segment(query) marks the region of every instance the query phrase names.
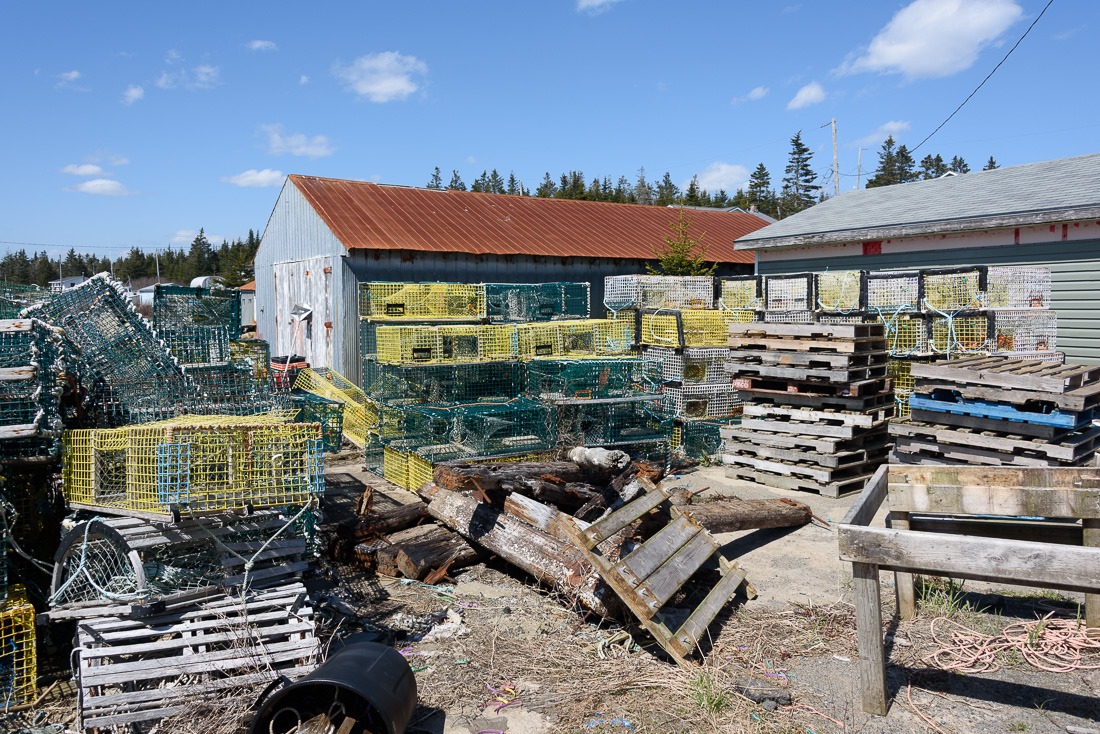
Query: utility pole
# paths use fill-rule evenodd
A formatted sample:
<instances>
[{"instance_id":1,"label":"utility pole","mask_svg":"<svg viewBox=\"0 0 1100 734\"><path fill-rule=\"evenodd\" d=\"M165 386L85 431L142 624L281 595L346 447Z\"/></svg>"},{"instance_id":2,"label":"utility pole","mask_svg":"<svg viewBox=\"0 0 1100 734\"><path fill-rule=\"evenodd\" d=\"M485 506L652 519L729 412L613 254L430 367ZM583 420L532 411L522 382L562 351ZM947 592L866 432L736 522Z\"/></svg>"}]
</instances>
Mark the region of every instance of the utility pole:
<instances>
[{"instance_id":1,"label":"utility pole","mask_svg":"<svg viewBox=\"0 0 1100 734\"><path fill-rule=\"evenodd\" d=\"M835 195L839 196L840 190L838 154L837 129L836 119L834 116L831 120L832 135L833 157L834 185Z\"/></svg>"},{"instance_id":2,"label":"utility pole","mask_svg":"<svg viewBox=\"0 0 1100 734\"><path fill-rule=\"evenodd\" d=\"M856 189L858 190L861 185L861 161L862 149L861 146L858 150L857 159L857 182Z\"/></svg>"},{"instance_id":3,"label":"utility pole","mask_svg":"<svg viewBox=\"0 0 1100 734\"><path fill-rule=\"evenodd\" d=\"M154 252L155 261L156 265L156 269L157 283L160 283L159 257L159 252L155 251Z\"/></svg>"}]
</instances>

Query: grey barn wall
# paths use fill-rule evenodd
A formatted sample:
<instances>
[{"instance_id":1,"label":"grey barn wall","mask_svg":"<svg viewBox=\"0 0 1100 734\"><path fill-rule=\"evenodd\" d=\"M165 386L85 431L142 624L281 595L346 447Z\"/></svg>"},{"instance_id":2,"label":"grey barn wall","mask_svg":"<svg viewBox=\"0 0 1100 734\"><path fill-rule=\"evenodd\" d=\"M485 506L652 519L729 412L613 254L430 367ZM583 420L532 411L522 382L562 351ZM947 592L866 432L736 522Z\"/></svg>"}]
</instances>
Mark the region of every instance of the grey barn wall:
<instances>
[{"instance_id":1,"label":"grey barn wall","mask_svg":"<svg viewBox=\"0 0 1100 734\"><path fill-rule=\"evenodd\" d=\"M1066 353L1067 361L1100 365L1100 239L1076 242L1060 241L1036 244L897 253L848 257L810 257L794 260L768 260L764 251L758 263L758 272L763 275L806 271L817 272L828 270L875 270L962 266L967 265L1024 265L1049 266L1052 274L1052 302L1058 316L1057 349Z\"/></svg>"}]
</instances>

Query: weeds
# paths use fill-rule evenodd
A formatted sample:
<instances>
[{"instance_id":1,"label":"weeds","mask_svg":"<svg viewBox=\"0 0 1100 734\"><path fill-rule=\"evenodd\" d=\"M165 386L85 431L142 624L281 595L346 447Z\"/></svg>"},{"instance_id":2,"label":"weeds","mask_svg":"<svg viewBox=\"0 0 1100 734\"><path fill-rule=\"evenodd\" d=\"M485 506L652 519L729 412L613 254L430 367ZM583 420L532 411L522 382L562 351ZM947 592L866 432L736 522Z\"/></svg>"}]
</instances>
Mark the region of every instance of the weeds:
<instances>
[{"instance_id":1,"label":"weeds","mask_svg":"<svg viewBox=\"0 0 1100 734\"><path fill-rule=\"evenodd\" d=\"M937 617L944 617L950 619L984 612L986 608L979 608L966 599L966 595L963 590L964 582L948 579L937 579L925 579L918 589L918 599L921 610L929 615Z\"/></svg>"},{"instance_id":2,"label":"weeds","mask_svg":"<svg viewBox=\"0 0 1100 734\"><path fill-rule=\"evenodd\" d=\"M730 707L732 701L729 693L723 690L717 685L712 677L704 673L698 676L692 683L692 692L697 703L709 714L718 714Z\"/></svg>"}]
</instances>

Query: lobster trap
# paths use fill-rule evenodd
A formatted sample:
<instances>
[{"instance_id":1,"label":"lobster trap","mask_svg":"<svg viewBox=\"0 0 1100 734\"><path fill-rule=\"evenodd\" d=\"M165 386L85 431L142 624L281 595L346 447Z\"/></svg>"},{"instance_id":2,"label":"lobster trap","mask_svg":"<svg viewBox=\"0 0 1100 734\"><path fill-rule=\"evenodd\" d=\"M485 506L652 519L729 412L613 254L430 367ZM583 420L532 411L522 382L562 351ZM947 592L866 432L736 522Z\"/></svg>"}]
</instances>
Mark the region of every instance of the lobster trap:
<instances>
[{"instance_id":1,"label":"lobster trap","mask_svg":"<svg viewBox=\"0 0 1100 734\"><path fill-rule=\"evenodd\" d=\"M669 410L675 418L686 419L717 419L733 417L741 414L741 401L737 390L730 384L713 384L685 385L678 386L664 386L663 391L668 402Z\"/></svg>"},{"instance_id":2,"label":"lobster trap","mask_svg":"<svg viewBox=\"0 0 1100 734\"><path fill-rule=\"evenodd\" d=\"M614 447L660 443L667 444L671 437L672 421L660 400L640 399L631 401L615 402L582 402L565 404L558 407L559 444L563 447L584 446Z\"/></svg>"},{"instance_id":3,"label":"lobster trap","mask_svg":"<svg viewBox=\"0 0 1100 734\"><path fill-rule=\"evenodd\" d=\"M707 276L618 275L604 277L604 305L611 311L654 309L672 309L681 310L714 308L714 278Z\"/></svg>"},{"instance_id":4,"label":"lobster trap","mask_svg":"<svg viewBox=\"0 0 1100 734\"><path fill-rule=\"evenodd\" d=\"M815 275L816 308L827 313L849 313L862 310L866 303L866 285L865 272L857 269L847 271L826 271Z\"/></svg>"},{"instance_id":5,"label":"lobster trap","mask_svg":"<svg viewBox=\"0 0 1100 734\"><path fill-rule=\"evenodd\" d=\"M467 325L427 326L423 325L393 326L380 325L376 332L377 351L375 360L384 364L422 364L512 360L516 358L516 342L515 325Z\"/></svg>"},{"instance_id":6,"label":"lobster trap","mask_svg":"<svg viewBox=\"0 0 1100 734\"><path fill-rule=\"evenodd\" d=\"M912 361L907 359L891 357L887 364L887 374L891 381L896 405L895 410L895 416L903 418L910 416L909 398L915 386L915 380L911 374Z\"/></svg>"},{"instance_id":7,"label":"lobster trap","mask_svg":"<svg viewBox=\"0 0 1100 734\"><path fill-rule=\"evenodd\" d=\"M298 393L291 396L291 406L295 413L294 421L298 423L315 424L320 425L323 449L326 453L335 453L340 451L343 438L343 423L344 403L320 397L311 393Z\"/></svg>"},{"instance_id":8,"label":"lobster trap","mask_svg":"<svg viewBox=\"0 0 1100 734\"><path fill-rule=\"evenodd\" d=\"M486 295L484 285L447 283L360 282L359 287L359 317L380 321L465 321L483 319L486 314Z\"/></svg>"},{"instance_id":9,"label":"lobster trap","mask_svg":"<svg viewBox=\"0 0 1100 734\"><path fill-rule=\"evenodd\" d=\"M293 387L297 390L342 403L344 407L342 422L343 435L357 447L365 447L368 433L378 430L380 409L377 403L369 399L360 388L335 371L327 368L307 368L299 371Z\"/></svg>"},{"instance_id":10,"label":"lobster trap","mask_svg":"<svg viewBox=\"0 0 1100 734\"><path fill-rule=\"evenodd\" d=\"M194 394L187 402L190 413L212 415L216 414L244 416L259 414L286 407L287 401L285 394L272 390L269 380L256 380L254 367L248 363L231 362L219 365L194 365L186 368L186 373L194 385Z\"/></svg>"},{"instance_id":11,"label":"lobster trap","mask_svg":"<svg viewBox=\"0 0 1100 734\"><path fill-rule=\"evenodd\" d=\"M727 425L725 421L703 420L684 420L679 422L673 427L671 442L672 451L687 458L702 461L716 461L724 450L724 442L721 433L722 427Z\"/></svg>"},{"instance_id":12,"label":"lobster trap","mask_svg":"<svg viewBox=\"0 0 1100 734\"><path fill-rule=\"evenodd\" d=\"M793 274L769 275L764 278L763 285L765 311L813 311L816 305L814 273L797 273Z\"/></svg>"},{"instance_id":13,"label":"lobster trap","mask_svg":"<svg viewBox=\"0 0 1100 734\"><path fill-rule=\"evenodd\" d=\"M28 599L23 585L12 585L0 611L0 705L4 708L32 702L36 696L37 661L36 650L35 609Z\"/></svg>"},{"instance_id":14,"label":"lobster trap","mask_svg":"<svg viewBox=\"0 0 1100 734\"><path fill-rule=\"evenodd\" d=\"M77 521L62 538L56 553L49 600L51 619L96 617L105 614L133 614L216 594L233 587L261 588L299 578L307 566L305 559L316 518L313 509L288 508L286 515L271 511L245 516L226 516L184 521L167 527L136 518L95 518Z\"/></svg>"},{"instance_id":15,"label":"lobster trap","mask_svg":"<svg viewBox=\"0 0 1100 734\"><path fill-rule=\"evenodd\" d=\"M933 312L941 315L985 309L988 268L983 265L957 268L920 270L921 290L923 310Z\"/></svg>"},{"instance_id":16,"label":"lobster trap","mask_svg":"<svg viewBox=\"0 0 1100 734\"><path fill-rule=\"evenodd\" d=\"M518 358L526 360L540 358L557 359L582 358L630 355L633 351L634 337L634 324L626 319L585 319L581 320L520 324L516 328Z\"/></svg>"},{"instance_id":17,"label":"lobster trap","mask_svg":"<svg viewBox=\"0 0 1100 734\"><path fill-rule=\"evenodd\" d=\"M404 408L403 434L400 440L401 446L419 450L429 447L437 450L461 452L473 456L489 456L512 453L550 450L555 446L557 435L554 412L551 407L525 398L518 398L507 402L470 404L450 407L430 406L413 406Z\"/></svg>"},{"instance_id":18,"label":"lobster trap","mask_svg":"<svg viewBox=\"0 0 1100 734\"><path fill-rule=\"evenodd\" d=\"M914 313L922 310L921 271L870 271L864 275L867 310L887 316L897 313Z\"/></svg>"},{"instance_id":19,"label":"lobster trap","mask_svg":"<svg viewBox=\"0 0 1100 734\"><path fill-rule=\"evenodd\" d=\"M1012 352L1051 352L1057 349L1057 313L1052 310L997 310L992 313L992 350L997 353Z\"/></svg>"},{"instance_id":20,"label":"lobster trap","mask_svg":"<svg viewBox=\"0 0 1100 734\"><path fill-rule=\"evenodd\" d=\"M579 401L624 399L657 392L660 378L658 362L651 359L625 357L612 359L555 360L533 360L527 364L527 397L546 403L558 403Z\"/></svg>"},{"instance_id":21,"label":"lobster trap","mask_svg":"<svg viewBox=\"0 0 1100 734\"><path fill-rule=\"evenodd\" d=\"M114 511L162 520L178 516L180 512L210 513L304 504L324 492L323 453L320 425L287 423L287 413L262 416L188 416L158 423L114 429L89 429L69 431L64 434L63 490L71 507L110 514Z\"/></svg>"},{"instance_id":22,"label":"lobster trap","mask_svg":"<svg viewBox=\"0 0 1100 734\"><path fill-rule=\"evenodd\" d=\"M234 289L217 288L213 289L157 284L154 290L152 321L153 327L173 355L183 364L213 364L227 362L230 357L229 341L239 338L241 331L241 313L240 292Z\"/></svg>"},{"instance_id":23,"label":"lobster trap","mask_svg":"<svg viewBox=\"0 0 1100 734\"><path fill-rule=\"evenodd\" d=\"M230 361L234 364L247 366L252 371L254 381L265 381L269 379L270 371L270 350L268 342L261 340L235 340L229 342L229 353Z\"/></svg>"},{"instance_id":24,"label":"lobster trap","mask_svg":"<svg viewBox=\"0 0 1100 734\"><path fill-rule=\"evenodd\" d=\"M367 397L380 403L396 405L425 404L444 405L506 400L519 397L523 391L524 373L523 364L514 361L456 364L402 365L367 363L363 365L363 387Z\"/></svg>"},{"instance_id":25,"label":"lobster trap","mask_svg":"<svg viewBox=\"0 0 1100 734\"><path fill-rule=\"evenodd\" d=\"M930 330L930 321L925 317L918 314L895 313L888 315L884 313L879 317L884 325L887 344L887 350L891 356L901 357L926 355L931 353Z\"/></svg>"},{"instance_id":26,"label":"lobster trap","mask_svg":"<svg viewBox=\"0 0 1100 734\"><path fill-rule=\"evenodd\" d=\"M642 311L639 320L639 342L644 345L673 348L692 347L725 347L729 340L729 325L736 322L737 314L752 313L755 317L755 312L739 312L711 310L663 311Z\"/></svg>"},{"instance_id":27,"label":"lobster trap","mask_svg":"<svg viewBox=\"0 0 1100 734\"><path fill-rule=\"evenodd\" d=\"M969 313L971 314L932 315L929 333L929 342L932 353L954 356L989 352L992 346L991 335L992 320L990 315L985 313Z\"/></svg>"},{"instance_id":28,"label":"lobster trap","mask_svg":"<svg viewBox=\"0 0 1100 734\"><path fill-rule=\"evenodd\" d=\"M461 451L428 447L417 450L391 447L387 447L385 455L385 478L392 483L411 491L416 491L424 484L433 480L435 467L440 464L452 461L462 461L466 463L508 463L546 461L552 458L552 452L540 452L482 457L467 454Z\"/></svg>"},{"instance_id":29,"label":"lobster trap","mask_svg":"<svg viewBox=\"0 0 1100 734\"><path fill-rule=\"evenodd\" d=\"M707 348L690 347L681 349L662 347L646 347L643 352L644 356L655 361L658 366L660 382L688 385L715 384L730 383L730 376L724 367L729 359L729 349L725 347Z\"/></svg>"},{"instance_id":30,"label":"lobster trap","mask_svg":"<svg viewBox=\"0 0 1100 734\"><path fill-rule=\"evenodd\" d=\"M41 461L56 457L59 453L62 424L60 409L64 363L64 342L55 330L38 319L0 320L0 462Z\"/></svg>"},{"instance_id":31,"label":"lobster trap","mask_svg":"<svg viewBox=\"0 0 1100 734\"><path fill-rule=\"evenodd\" d=\"M799 323L806 324L815 322L815 313L811 311L801 310L789 311L791 310L772 310L763 312L763 321L767 323Z\"/></svg>"},{"instance_id":32,"label":"lobster trap","mask_svg":"<svg viewBox=\"0 0 1100 734\"><path fill-rule=\"evenodd\" d=\"M992 309L1052 309L1051 271L1048 267L1012 266L989 266L987 272L987 290L986 307Z\"/></svg>"},{"instance_id":33,"label":"lobster trap","mask_svg":"<svg viewBox=\"0 0 1100 734\"><path fill-rule=\"evenodd\" d=\"M491 323L514 323L580 319L587 319L590 315L590 284L579 282L553 282L528 284L488 283L484 285L487 317Z\"/></svg>"},{"instance_id":34,"label":"lobster trap","mask_svg":"<svg viewBox=\"0 0 1100 734\"><path fill-rule=\"evenodd\" d=\"M49 290L33 284L17 284L19 283L0 282L0 319L12 319L18 317L23 309L36 305L48 299L50 294Z\"/></svg>"},{"instance_id":35,"label":"lobster trap","mask_svg":"<svg viewBox=\"0 0 1100 734\"><path fill-rule=\"evenodd\" d=\"M719 279L720 290L718 308L725 310L757 310L761 308L761 277L757 275L739 276L723 277Z\"/></svg>"}]
</instances>

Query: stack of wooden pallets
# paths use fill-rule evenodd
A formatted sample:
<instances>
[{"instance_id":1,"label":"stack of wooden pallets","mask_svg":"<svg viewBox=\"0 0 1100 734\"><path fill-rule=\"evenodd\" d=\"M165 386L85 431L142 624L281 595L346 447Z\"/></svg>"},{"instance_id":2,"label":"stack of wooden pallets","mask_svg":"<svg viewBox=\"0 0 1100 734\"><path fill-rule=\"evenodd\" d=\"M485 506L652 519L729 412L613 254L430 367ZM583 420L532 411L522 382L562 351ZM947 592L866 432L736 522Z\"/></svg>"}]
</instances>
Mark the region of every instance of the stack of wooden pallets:
<instances>
[{"instance_id":1,"label":"stack of wooden pallets","mask_svg":"<svg viewBox=\"0 0 1100 734\"><path fill-rule=\"evenodd\" d=\"M832 497L859 490L888 455L887 424L894 411L894 400L887 375L887 355L883 324L835 324L760 323L731 325L729 372L744 404L742 425L723 429L728 477L780 488L812 491Z\"/></svg>"},{"instance_id":2,"label":"stack of wooden pallets","mask_svg":"<svg viewBox=\"0 0 1100 734\"><path fill-rule=\"evenodd\" d=\"M1091 422L1100 414L1100 366L1065 365L995 356L981 356L943 362L912 365L915 386L910 397L911 418L891 424L890 431L896 441L895 462L913 464L964 464L1032 466L1079 466L1091 462L1100 443L1100 428Z\"/></svg>"}]
</instances>

